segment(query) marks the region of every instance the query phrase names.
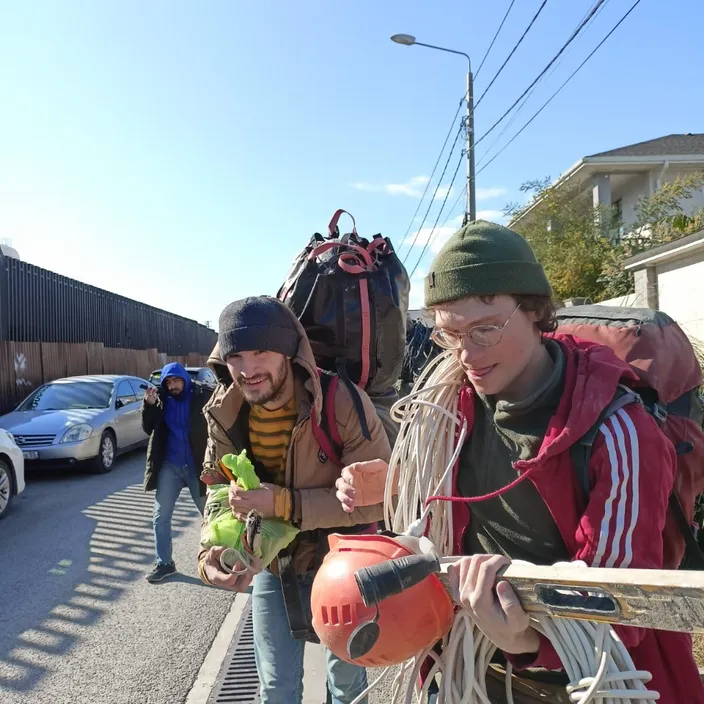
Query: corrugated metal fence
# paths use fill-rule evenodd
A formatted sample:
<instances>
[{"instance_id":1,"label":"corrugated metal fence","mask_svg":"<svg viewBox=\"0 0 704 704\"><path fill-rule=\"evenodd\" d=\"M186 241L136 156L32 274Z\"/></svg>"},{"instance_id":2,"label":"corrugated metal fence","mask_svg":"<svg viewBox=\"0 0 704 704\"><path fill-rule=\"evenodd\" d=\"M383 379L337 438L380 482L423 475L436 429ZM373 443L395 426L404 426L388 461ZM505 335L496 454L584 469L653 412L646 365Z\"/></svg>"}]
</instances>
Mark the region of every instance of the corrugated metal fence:
<instances>
[{"instance_id":1,"label":"corrugated metal fence","mask_svg":"<svg viewBox=\"0 0 704 704\"><path fill-rule=\"evenodd\" d=\"M162 368L167 362L177 361L186 366L205 366L208 357L195 354L169 356L154 349L138 350L109 348L100 343L86 343L82 344L34 342L0 341L0 414L12 409L34 389L44 383L63 377L90 374L125 374L148 378L153 370Z\"/></svg>"},{"instance_id":2,"label":"corrugated metal fence","mask_svg":"<svg viewBox=\"0 0 704 704\"><path fill-rule=\"evenodd\" d=\"M80 282L27 263L0 255L0 341L29 342L83 343L90 342L102 343L106 348L121 348L127 350L143 350L155 348L170 355L209 354L218 338L214 331L196 322Z\"/></svg>"}]
</instances>

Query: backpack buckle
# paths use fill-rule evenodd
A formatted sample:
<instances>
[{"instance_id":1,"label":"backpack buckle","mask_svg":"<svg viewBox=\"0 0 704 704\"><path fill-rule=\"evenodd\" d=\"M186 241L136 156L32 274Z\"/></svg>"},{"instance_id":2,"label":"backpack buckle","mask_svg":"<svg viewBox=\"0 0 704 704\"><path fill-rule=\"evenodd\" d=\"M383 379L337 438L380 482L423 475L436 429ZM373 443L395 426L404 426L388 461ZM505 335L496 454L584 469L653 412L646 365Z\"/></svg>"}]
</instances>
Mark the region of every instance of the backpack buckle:
<instances>
[{"instance_id":1,"label":"backpack buckle","mask_svg":"<svg viewBox=\"0 0 704 704\"><path fill-rule=\"evenodd\" d=\"M667 419L668 415L666 407L662 403L657 402L652 405L652 413L659 421L664 423Z\"/></svg>"}]
</instances>

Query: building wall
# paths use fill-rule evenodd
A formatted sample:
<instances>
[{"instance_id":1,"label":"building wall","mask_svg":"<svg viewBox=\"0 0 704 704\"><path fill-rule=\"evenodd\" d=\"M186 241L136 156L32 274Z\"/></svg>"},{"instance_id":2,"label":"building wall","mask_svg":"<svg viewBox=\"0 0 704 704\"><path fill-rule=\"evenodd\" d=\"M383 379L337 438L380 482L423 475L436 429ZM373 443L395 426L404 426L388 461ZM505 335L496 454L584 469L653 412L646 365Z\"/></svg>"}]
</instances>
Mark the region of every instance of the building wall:
<instances>
[{"instance_id":1,"label":"building wall","mask_svg":"<svg viewBox=\"0 0 704 704\"><path fill-rule=\"evenodd\" d=\"M704 253L699 252L677 260L656 267L658 295L658 307L672 317L680 324L687 334L704 342Z\"/></svg>"},{"instance_id":2,"label":"building wall","mask_svg":"<svg viewBox=\"0 0 704 704\"><path fill-rule=\"evenodd\" d=\"M626 227L637 220L636 207L640 198L653 192L657 189L657 181L661 173L661 169L657 169L644 174L637 174L621 187L612 191L612 203L621 198L622 206L622 216ZM683 211L688 215L697 210L704 207L704 189L699 189L685 205ZM681 171L670 168L666 171L662 180L664 182L672 182L678 177L692 172Z\"/></svg>"}]
</instances>

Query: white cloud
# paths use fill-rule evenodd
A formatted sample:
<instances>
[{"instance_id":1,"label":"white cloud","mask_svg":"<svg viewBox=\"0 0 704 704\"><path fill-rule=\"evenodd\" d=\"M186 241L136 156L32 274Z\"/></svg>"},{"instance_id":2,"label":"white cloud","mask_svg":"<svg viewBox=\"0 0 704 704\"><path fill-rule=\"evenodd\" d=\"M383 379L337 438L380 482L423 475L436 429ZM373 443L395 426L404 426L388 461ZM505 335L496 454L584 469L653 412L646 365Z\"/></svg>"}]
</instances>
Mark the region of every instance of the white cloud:
<instances>
[{"instance_id":1,"label":"white cloud","mask_svg":"<svg viewBox=\"0 0 704 704\"><path fill-rule=\"evenodd\" d=\"M423 195L425 188L429 181L429 178L425 176L416 176L403 183L373 184L362 182L358 182L351 184L352 187L361 191L385 193L391 195L400 195L420 199ZM443 186L438 188L435 196L435 200L442 199L452 194L455 191L450 187Z\"/></svg>"},{"instance_id":2,"label":"white cloud","mask_svg":"<svg viewBox=\"0 0 704 704\"><path fill-rule=\"evenodd\" d=\"M424 305L424 280L428 270L422 269L417 269L411 279L411 285L409 299L409 309L416 310L422 308Z\"/></svg>"},{"instance_id":3,"label":"white cloud","mask_svg":"<svg viewBox=\"0 0 704 704\"><path fill-rule=\"evenodd\" d=\"M464 215L459 215L446 223L443 227L439 227L434 230L432 226L423 227L422 229L411 234L402 244L413 245L417 247L425 247L430 240L429 252L438 253L442 247L455 232L461 227ZM494 210L481 210L477 212L477 219L503 224L509 219L504 215L502 211Z\"/></svg>"},{"instance_id":4,"label":"white cloud","mask_svg":"<svg viewBox=\"0 0 704 704\"><path fill-rule=\"evenodd\" d=\"M501 224L505 224L509 219L502 211L496 210L482 210L477 212L477 220L484 220Z\"/></svg>"},{"instance_id":5,"label":"white cloud","mask_svg":"<svg viewBox=\"0 0 704 704\"><path fill-rule=\"evenodd\" d=\"M500 187L495 187L493 188L482 188L476 189L475 197L477 201L482 201L489 200L503 196L507 193L507 189Z\"/></svg>"},{"instance_id":6,"label":"white cloud","mask_svg":"<svg viewBox=\"0 0 704 704\"><path fill-rule=\"evenodd\" d=\"M426 176L416 176L403 183L374 184L363 182L356 182L349 185L354 188L361 191L384 193L391 195L400 195L420 199L430 179ZM476 200L481 202L501 197L507 193L507 189L499 187L481 188L476 191ZM453 188L448 186L439 186L435 195L435 200L442 200L446 197L449 197L457 191Z\"/></svg>"}]
</instances>

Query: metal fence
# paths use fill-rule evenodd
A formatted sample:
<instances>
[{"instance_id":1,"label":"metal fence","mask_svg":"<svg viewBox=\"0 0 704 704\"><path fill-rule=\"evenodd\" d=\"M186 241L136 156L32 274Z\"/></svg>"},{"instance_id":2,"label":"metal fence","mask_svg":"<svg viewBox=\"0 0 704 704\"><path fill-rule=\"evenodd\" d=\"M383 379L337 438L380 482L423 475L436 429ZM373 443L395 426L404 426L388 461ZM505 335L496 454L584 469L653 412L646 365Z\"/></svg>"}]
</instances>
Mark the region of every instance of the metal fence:
<instances>
[{"instance_id":1,"label":"metal fence","mask_svg":"<svg viewBox=\"0 0 704 704\"><path fill-rule=\"evenodd\" d=\"M210 354L218 337L214 331L196 322L80 282L16 259L0 255L0 341L32 342L83 343L91 342L102 343L105 347L138 350L154 348L169 355Z\"/></svg>"}]
</instances>

